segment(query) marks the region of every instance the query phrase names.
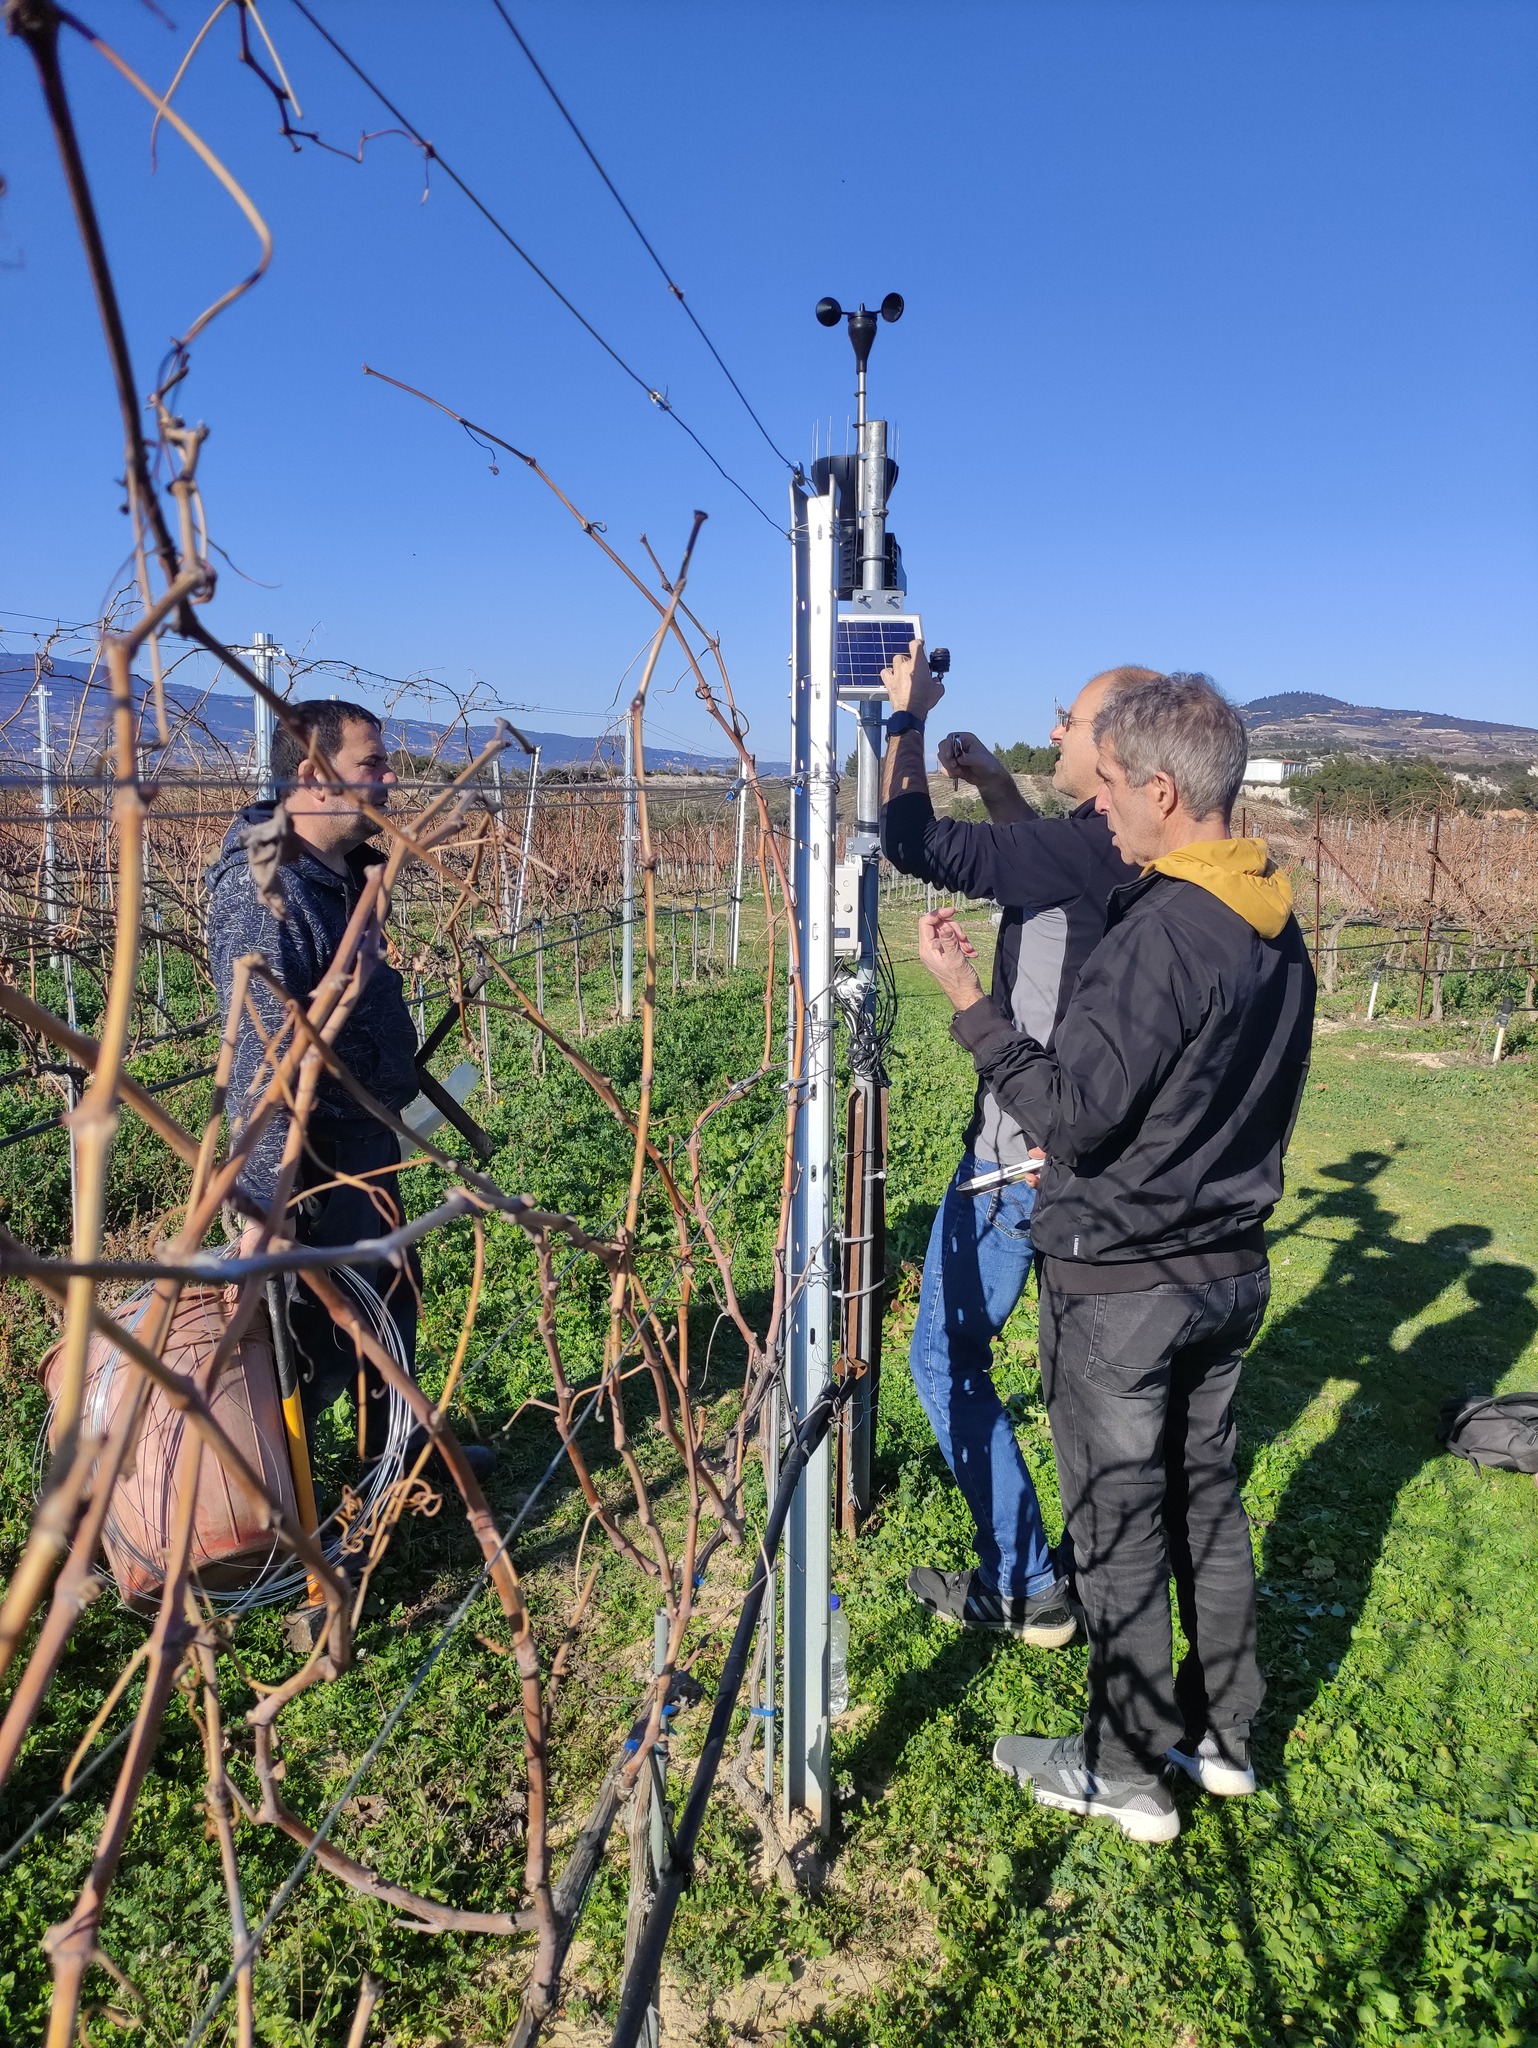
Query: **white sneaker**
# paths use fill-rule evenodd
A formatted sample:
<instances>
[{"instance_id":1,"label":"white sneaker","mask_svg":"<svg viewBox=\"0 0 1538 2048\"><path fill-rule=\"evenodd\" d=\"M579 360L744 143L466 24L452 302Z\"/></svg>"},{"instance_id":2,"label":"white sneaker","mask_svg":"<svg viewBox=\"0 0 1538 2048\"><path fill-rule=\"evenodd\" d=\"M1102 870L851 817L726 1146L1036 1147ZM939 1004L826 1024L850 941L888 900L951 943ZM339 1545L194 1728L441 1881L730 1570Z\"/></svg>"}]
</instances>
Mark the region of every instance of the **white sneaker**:
<instances>
[{"instance_id":1,"label":"white sneaker","mask_svg":"<svg viewBox=\"0 0 1538 2048\"><path fill-rule=\"evenodd\" d=\"M1193 1753L1173 1747L1167 1751L1168 1762L1191 1777L1204 1791L1217 1796L1244 1796L1256 1791L1256 1778L1249 1760L1247 1741L1230 1735L1223 1743L1210 1731L1201 1740Z\"/></svg>"},{"instance_id":2,"label":"white sneaker","mask_svg":"<svg viewBox=\"0 0 1538 2048\"><path fill-rule=\"evenodd\" d=\"M998 1738L991 1756L995 1766L1031 1788L1036 1803L1088 1818L1111 1820L1131 1839L1146 1843L1165 1843L1178 1837L1181 1817L1166 1786L1156 1776L1145 1781L1115 1781L1102 1778L1085 1765L1083 1735L1063 1738L1011 1736Z\"/></svg>"}]
</instances>

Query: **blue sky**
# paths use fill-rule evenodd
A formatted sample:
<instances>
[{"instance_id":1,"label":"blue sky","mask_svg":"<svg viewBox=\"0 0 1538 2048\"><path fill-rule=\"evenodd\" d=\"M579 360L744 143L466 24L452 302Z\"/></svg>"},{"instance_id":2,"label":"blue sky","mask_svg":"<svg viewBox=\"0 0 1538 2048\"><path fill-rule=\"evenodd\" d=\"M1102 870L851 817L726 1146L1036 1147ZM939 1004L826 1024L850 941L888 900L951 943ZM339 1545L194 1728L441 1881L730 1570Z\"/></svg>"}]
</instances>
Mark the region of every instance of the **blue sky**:
<instances>
[{"instance_id":1,"label":"blue sky","mask_svg":"<svg viewBox=\"0 0 1538 2048\"><path fill-rule=\"evenodd\" d=\"M954 651L949 717L994 739L1044 738L1054 699L1113 661L1207 668L1239 701L1287 688L1538 724L1538 235L1538 10L1525 3L976 3L507 3L780 446L805 460L818 420L842 447L853 382L848 342L812 322L815 299L905 293L908 313L877 342L872 406L892 420L903 470L891 514L931 637ZM556 503L515 463L490 464L450 422L360 374L365 361L431 391L533 453L627 553L643 530L670 563L697 504L708 510L691 602L717 629L765 757L786 753L787 548L588 338L442 177L403 139L379 137L358 163L282 143L264 89L236 63L229 15L210 35L178 103L246 184L277 238L270 276L198 342L185 408L212 428L202 469L213 535L258 587L225 568L210 622L389 673L484 681L537 725L592 730L648 634L649 614ZM688 325L487 0L314 0L315 9L607 336L776 515L787 478ZM0 362L5 378L4 644L24 644L28 613L91 617L124 557L119 442L100 337L27 55L0 45ZM251 234L174 136L150 174L147 108L75 37L63 54L144 389L168 337L249 264ZM310 125L348 148L386 117L286 0L264 6ZM202 14L88 0L89 17L153 82L166 83ZM685 686L656 709L668 734L702 743L708 731Z\"/></svg>"}]
</instances>

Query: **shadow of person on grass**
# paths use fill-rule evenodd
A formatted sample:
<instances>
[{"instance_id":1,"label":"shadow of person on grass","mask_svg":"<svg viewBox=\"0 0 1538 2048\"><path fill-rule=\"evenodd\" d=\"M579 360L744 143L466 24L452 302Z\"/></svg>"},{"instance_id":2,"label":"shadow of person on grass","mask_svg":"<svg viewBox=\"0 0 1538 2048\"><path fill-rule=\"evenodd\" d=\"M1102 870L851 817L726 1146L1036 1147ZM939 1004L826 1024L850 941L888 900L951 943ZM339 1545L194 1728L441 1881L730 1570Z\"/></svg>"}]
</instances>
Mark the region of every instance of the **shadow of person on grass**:
<instances>
[{"instance_id":1,"label":"shadow of person on grass","mask_svg":"<svg viewBox=\"0 0 1538 2048\"><path fill-rule=\"evenodd\" d=\"M1442 1226L1420 1241L1396 1236L1397 1214L1385 1207L1374 1185L1390 1162L1389 1154L1360 1152L1320 1171L1330 1186L1272 1240L1272 1265L1320 1222L1347 1223L1348 1233L1334 1240L1324 1274L1301 1300L1267 1323L1246 1365L1240 1398L1242 1478L1253 1479L1258 1448L1298 1425L1313 1403L1339 1385L1332 1426L1287 1480L1274 1506L1252 1488L1252 1516L1263 1530L1261 1658L1271 1691L1256 1737L1262 1762L1275 1766L1288 1734L1309 1712L1360 1617L1400 1492L1430 1459L1443 1455L1436 1429L1442 1402L1471 1388L1489 1388L1521 1356L1538 1326L1529 1267L1473 1257L1491 1243L1491 1229L1480 1222ZM1473 1300L1459 1315L1420 1331L1404 1346L1395 1337L1460 1282Z\"/></svg>"},{"instance_id":2,"label":"shadow of person on grass","mask_svg":"<svg viewBox=\"0 0 1538 2048\"><path fill-rule=\"evenodd\" d=\"M1269 1692L1253 1741L1261 1781L1275 1787L1287 1823L1286 1746L1302 1735L1321 1693L1350 1650L1402 1491L1442 1449L1436 1429L1447 1398L1496 1384L1528 1347L1538 1326L1530 1267L1478 1256L1494 1239L1483 1222L1441 1226L1419 1241L1396 1235L1399 1216L1384 1205L1376 1185L1392 1158L1385 1152L1359 1152L1318 1172L1325 1188L1299 1191L1308 1206L1270 1241L1274 1272L1289 1255L1287 1248L1327 1225L1332 1247L1322 1276L1301 1299L1266 1323L1246 1365L1240 1396L1241 1468L1254 1524L1262 1532L1260 1658ZM1457 1877L1439 1866L1406 1898L1399 1922L1351 1955L1331 1958L1321 1970L1315 1996L1342 2004L1360 1972L1382 1966L1385 1997L1392 1980L1412 1981L1428 1924L1427 1899ZM1285 1997L1258 1940L1247 1947L1257 2012L1274 2038L1284 2038L1298 1987ZM1271 1497L1266 1490L1264 1447L1302 1424L1320 1402L1318 1440ZM1454 1670L1462 1652L1461 1617L1447 1599L1458 1583L1458 1558L1450 1554L1425 1590L1425 1607L1452 1644ZM1236 1898L1250 1897L1251 1831L1220 1809L1218 1817ZM1293 1895L1305 1903L1323 1880L1302 1837L1293 1844ZM1399 1335L1460 1284L1469 1305L1402 1341ZM1428 1698L1424 1720L1428 1747L1457 1722L1457 1702ZM1260 1854L1274 1856L1281 1843L1273 1837Z\"/></svg>"}]
</instances>

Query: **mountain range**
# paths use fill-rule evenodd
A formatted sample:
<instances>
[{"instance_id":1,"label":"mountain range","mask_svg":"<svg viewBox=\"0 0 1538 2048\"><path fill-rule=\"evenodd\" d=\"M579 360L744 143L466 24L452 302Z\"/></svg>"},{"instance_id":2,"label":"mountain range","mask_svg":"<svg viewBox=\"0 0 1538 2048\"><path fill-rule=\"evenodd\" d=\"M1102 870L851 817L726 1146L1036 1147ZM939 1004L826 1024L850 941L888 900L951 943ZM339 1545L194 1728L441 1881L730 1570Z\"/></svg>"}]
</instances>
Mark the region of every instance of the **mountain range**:
<instances>
[{"instance_id":1,"label":"mountain range","mask_svg":"<svg viewBox=\"0 0 1538 2048\"><path fill-rule=\"evenodd\" d=\"M172 678L166 685L167 709L173 721L192 721L170 752L171 763L180 766L227 751L237 772L249 764L253 732L251 695L237 691L194 692ZM97 757L106 733L110 701L104 668L92 675L88 664L56 657L48 673L51 746L56 764L61 764L72 734L76 734L76 774ZM35 706L27 703L37 680L32 658L0 649L0 753L36 761L38 742ZM443 759L462 762L492 739L496 727L489 720L450 732L445 742L445 727L430 721L385 717L385 731L389 747L427 756L443 745ZM520 724L519 731L540 749L542 768L583 764L616 767L622 758L622 741L615 733L596 737L533 730ZM735 773L735 761L649 742L647 750L648 770L665 774ZM142 711L150 685L136 675L136 699ZM508 758L512 772L520 772L524 756L514 747Z\"/></svg>"},{"instance_id":2,"label":"mountain range","mask_svg":"<svg viewBox=\"0 0 1538 2048\"><path fill-rule=\"evenodd\" d=\"M1538 762L1538 729L1450 714L1354 705L1335 697L1304 691L1287 691L1255 700L1239 708L1250 734L1252 755L1315 758L1339 752L1378 759L1424 756L1442 761L1491 766Z\"/></svg>"},{"instance_id":3,"label":"mountain range","mask_svg":"<svg viewBox=\"0 0 1538 2048\"><path fill-rule=\"evenodd\" d=\"M1377 759L1427 756L1441 761L1486 767L1538 762L1538 729L1446 713L1354 705L1334 696L1287 690L1240 706L1255 755L1310 759L1341 752ZM194 722L172 749L171 760L179 766L226 751L237 771L249 762L252 731L251 697L240 691L193 692L172 677L165 690L172 718ZM56 658L49 673L52 743L57 763L78 726L76 773L97 756L105 734L109 704L105 675L78 661ZM36 761L36 708L26 705L36 678L32 658L0 649L0 755ZM487 720L444 736L444 726L418 719L386 718L390 747L426 756L442 745L445 759L462 760L491 740L495 726ZM540 750L544 767L618 766L622 743L614 733L599 738L519 728ZM648 767L657 774L734 774L736 765L726 757L649 744ZM761 772L772 776L789 772L785 762L760 760ZM136 677L136 694L142 707L147 683ZM514 750L509 765L517 773L523 758Z\"/></svg>"}]
</instances>

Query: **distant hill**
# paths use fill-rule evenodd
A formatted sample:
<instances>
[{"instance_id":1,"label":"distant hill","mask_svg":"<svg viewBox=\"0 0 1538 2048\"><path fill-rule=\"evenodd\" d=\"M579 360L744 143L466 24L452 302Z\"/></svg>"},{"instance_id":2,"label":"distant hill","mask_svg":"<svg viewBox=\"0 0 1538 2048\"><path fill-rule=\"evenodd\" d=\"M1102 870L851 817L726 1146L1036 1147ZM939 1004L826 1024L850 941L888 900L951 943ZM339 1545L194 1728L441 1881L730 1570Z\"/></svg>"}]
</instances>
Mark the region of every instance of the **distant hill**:
<instances>
[{"instance_id":1,"label":"distant hill","mask_svg":"<svg viewBox=\"0 0 1538 2048\"><path fill-rule=\"evenodd\" d=\"M252 698L246 693L224 690L195 693L171 678L166 687L168 711L174 720L191 721L170 757L178 766L215 756L238 771L249 763L252 740ZM56 658L48 676L51 741L56 763L61 763L72 734L77 734L74 773L84 772L99 753L107 727L110 700L104 669L89 682L89 664ZM38 742L35 706L25 702L34 686L35 670L31 657L0 650L0 755L36 762ZM540 749L543 768L588 763L618 764L623 743L614 735L599 738L533 730L519 723L521 732ZM736 763L725 758L659 745L648 747L648 768L659 773L736 773ZM384 725L390 747L420 754L432 753L443 738L444 728L423 720L387 718ZM494 724L489 720L469 726L469 752L475 753L494 736ZM466 734L456 730L444 744L444 759L466 760ZM148 686L147 678L135 677L136 696L142 708ZM522 766L523 755L514 748L509 761L515 772ZM784 765L764 762L763 772L772 773Z\"/></svg>"},{"instance_id":2,"label":"distant hill","mask_svg":"<svg viewBox=\"0 0 1538 2048\"><path fill-rule=\"evenodd\" d=\"M1338 698L1305 691L1290 691L1267 696L1240 707L1255 754L1312 758L1342 752L1377 758L1416 756L1468 764L1494 765L1538 761L1538 729L1442 713L1353 705Z\"/></svg>"}]
</instances>

